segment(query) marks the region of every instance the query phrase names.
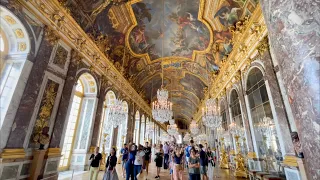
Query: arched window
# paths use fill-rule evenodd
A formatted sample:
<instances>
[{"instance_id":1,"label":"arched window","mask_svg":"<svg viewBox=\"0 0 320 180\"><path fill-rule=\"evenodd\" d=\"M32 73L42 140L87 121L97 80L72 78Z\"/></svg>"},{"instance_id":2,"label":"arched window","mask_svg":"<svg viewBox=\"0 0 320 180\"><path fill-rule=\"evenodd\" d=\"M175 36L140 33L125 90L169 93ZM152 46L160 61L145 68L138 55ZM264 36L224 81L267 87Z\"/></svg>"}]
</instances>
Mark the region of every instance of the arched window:
<instances>
[{"instance_id":1,"label":"arched window","mask_svg":"<svg viewBox=\"0 0 320 180\"><path fill-rule=\"evenodd\" d=\"M140 135L140 144L143 144L144 146L145 136L145 125L146 125L145 121L145 117L146 116L142 115L141 120Z\"/></svg>"},{"instance_id":2,"label":"arched window","mask_svg":"<svg viewBox=\"0 0 320 180\"><path fill-rule=\"evenodd\" d=\"M137 143L135 144L139 143L139 132L140 118L140 114L138 110L135 115L135 120L134 135L134 140L133 138L134 143Z\"/></svg>"},{"instance_id":3,"label":"arched window","mask_svg":"<svg viewBox=\"0 0 320 180\"><path fill-rule=\"evenodd\" d=\"M103 107L103 111L100 128L99 139L99 146L102 148L101 151L109 152L107 151L110 149L112 142L113 130L113 126L110 125L109 120L110 106L114 105L116 100L116 96L114 92L110 90L106 94L104 103Z\"/></svg>"},{"instance_id":4,"label":"arched window","mask_svg":"<svg viewBox=\"0 0 320 180\"><path fill-rule=\"evenodd\" d=\"M254 68L250 70L248 75L247 82L246 87L247 85L247 95L249 103L251 117L253 122L254 128L254 133L257 147L258 155L263 156L269 155L271 156L280 149L278 140L276 136L275 128L269 100L265 83L262 72L258 68ZM268 117L272 120L270 128L270 133L262 133L262 132L258 125L264 117Z\"/></svg>"},{"instance_id":5,"label":"arched window","mask_svg":"<svg viewBox=\"0 0 320 180\"><path fill-rule=\"evenodd\" d=\"M126 117L123 121L123 123L119 126L118 130L117 143L118 149L121 149L122 145L123 144L126 137L127 132L127 128L128 114L128 103L125 101L123 101L122 104L124 111L127 112Z\"/></svg>"},{"instance_id":6,"label":"arched window","mask_svg":"<svg viewBox=\"0 0 320 180\"><path fill-rule=\"evenodd\" d=\"M96 82L92 75L88 73L83 73L79 78L74 89L74 93L68 118L67 126L65 132L62 150L62 156L60 162L59 169L64 170L69 169L71 157L74 153L78 154L73 158L81 157L85 158L89 144L90 130L92 126L93 115L95 108L97 89ZM80 163L86 163L84 161Z\"/></svg>"},{"instance_id":7,"label":"arched window","mask_svg":"<svg viewBox=\"0 0 320 180\"><path fill-rule=\"evenodd\" d=\"M4 7L0 6L0 49L0 69L1 73L0 86L0 130L5 124L4 128L10 129L13 122L13 119L15 114L24 90L26 82L26 78L29 74L32 67L32 65L28 60L29 66L25 66L28 54L30 50L30 41L29 36L25 28L21 22L14 14ZM23 71L24 78L20 78ZM11 113L7 113L9 109ZM1 133L2 139L4 135Z\"/></svg>"}]
</instances>

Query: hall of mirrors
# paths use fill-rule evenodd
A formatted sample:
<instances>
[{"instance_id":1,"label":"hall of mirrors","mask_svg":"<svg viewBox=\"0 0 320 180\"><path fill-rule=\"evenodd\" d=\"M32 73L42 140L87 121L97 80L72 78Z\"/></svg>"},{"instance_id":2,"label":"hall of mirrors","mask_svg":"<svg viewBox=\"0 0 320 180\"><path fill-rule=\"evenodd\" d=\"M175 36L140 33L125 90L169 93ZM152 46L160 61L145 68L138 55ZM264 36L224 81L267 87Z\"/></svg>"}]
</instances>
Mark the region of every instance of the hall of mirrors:
<instances>
[{"instance_id":1,"label":"hall of mirrors","mask_svg":"<svg viewBox=\"0 0 320 180\"><path fill-rule=\"evenodd\" d=\"M232 179L241 178L265 180L269 179L312 180L320 179L320 128L319 115L320 83L319 79L320 39L319 11L320 5L319 1L237 0L53 0L5 0L0 3L1 98L0 145L0 179L71 179L87 179L92 162L90 158L97 146L101 155L99 179L103 175L110 152L114 150L118 160L117 171L120 180L122 174L121 161L123 157L122 145L131 143L144 146L147 141L152 149L150 165L156 167L154 155L166 141L172 148L176 146L187 147L192 139L196 146L207 144L215 154L216 165L212 170L214 176L207 179ZM154 179L157 169L150 168L149 175L142 178ZM161 179L170 179L169 171L161 170ZM190 172L185 168L184 175Z\"/></svg>"}]
</instances>

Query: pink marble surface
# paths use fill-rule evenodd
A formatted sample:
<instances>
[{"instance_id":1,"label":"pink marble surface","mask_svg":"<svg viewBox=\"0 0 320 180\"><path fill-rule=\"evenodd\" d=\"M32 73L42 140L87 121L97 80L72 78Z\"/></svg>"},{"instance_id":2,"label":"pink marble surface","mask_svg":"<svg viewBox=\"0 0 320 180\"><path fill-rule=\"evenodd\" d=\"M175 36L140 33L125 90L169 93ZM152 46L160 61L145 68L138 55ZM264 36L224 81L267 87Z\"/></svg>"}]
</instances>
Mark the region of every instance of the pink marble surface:
<instances>
[{"instance_id":1,"label":"pink marble surface","mask_svg":"<svg viewBox=\"0 0 320 180\"><path fill-rule=\"evenodd\" d=\"M319 21L320 17L320 1L304 0L295 1L289 0L261 0L262 8L269 32L270 44L275 56L274 62L278 63L281 74L283 78L284 86L288 95L290 104L300 138L305 158L304 157L308 179L315 180L320 179L320 121L319 88L320 82L319 78L320 50L320 25Z\"/></svg>"}]
</instances>

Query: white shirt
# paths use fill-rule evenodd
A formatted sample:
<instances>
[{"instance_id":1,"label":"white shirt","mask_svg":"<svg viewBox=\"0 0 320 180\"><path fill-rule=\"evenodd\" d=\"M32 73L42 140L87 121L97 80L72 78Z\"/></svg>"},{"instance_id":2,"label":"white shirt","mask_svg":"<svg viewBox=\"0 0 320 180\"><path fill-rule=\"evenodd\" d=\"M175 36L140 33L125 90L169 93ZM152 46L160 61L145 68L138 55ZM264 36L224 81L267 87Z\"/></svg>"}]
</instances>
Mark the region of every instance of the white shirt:
<instances>
[{"instance_id":1,"label":"white shirt","mask_svg":"<svg viewBox=\"0 0 320 180\"><path fill-rule=\"evenodd\" d=\"M138 151L135 157L134 165L142 165L143 163L143 156L145 155L144 151L140 151L139 153Z\"/></svg>"}]
</instances>

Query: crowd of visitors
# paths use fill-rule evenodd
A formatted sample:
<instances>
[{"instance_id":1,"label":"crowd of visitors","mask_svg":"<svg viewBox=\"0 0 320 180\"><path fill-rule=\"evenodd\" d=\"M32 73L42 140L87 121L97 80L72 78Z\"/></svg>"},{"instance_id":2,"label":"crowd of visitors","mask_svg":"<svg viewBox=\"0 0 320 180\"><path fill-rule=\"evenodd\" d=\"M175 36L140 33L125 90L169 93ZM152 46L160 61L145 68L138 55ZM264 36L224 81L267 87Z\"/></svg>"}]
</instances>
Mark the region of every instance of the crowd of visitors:
<instances>
[{"instance_id":1,"label":"crowd of visitors","mask_svg":"<svg viewBox=\"0 0 320 180\"><path fill-rule=\"evenodd\" d=\"M191 139L188 145L177 145L179 144L165 142L164 145L160 144L155 144L151 147L147 141L144 146L142 145L137 145L133 143L125 144L124 145L120 152L122 156L122 177L128 180L137 180L137 177L146 172L146 177L148 177L149 169L149 165L153 159L157 170L155 179L160 179L160 174L161 168L168 169L168 173L170 173L171 180L185 180L183 173L186 171L189 175L189 180L209 180L213 179L213 169L216 163L216 155L206 143L204 145L200 144L196 144ZM102 180L118 180L118 175L115 168L116 164L117 164L116 149L112 148L109 155L106 159L106 169ZM98 146L90 157L91 162L90 167L90 180L96 180L100 163L102 158L101 153L100 155Z\"/></svg>"}]
</instances>

